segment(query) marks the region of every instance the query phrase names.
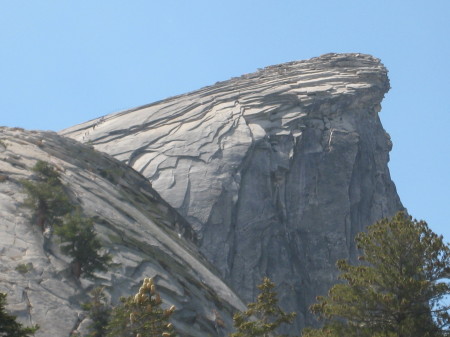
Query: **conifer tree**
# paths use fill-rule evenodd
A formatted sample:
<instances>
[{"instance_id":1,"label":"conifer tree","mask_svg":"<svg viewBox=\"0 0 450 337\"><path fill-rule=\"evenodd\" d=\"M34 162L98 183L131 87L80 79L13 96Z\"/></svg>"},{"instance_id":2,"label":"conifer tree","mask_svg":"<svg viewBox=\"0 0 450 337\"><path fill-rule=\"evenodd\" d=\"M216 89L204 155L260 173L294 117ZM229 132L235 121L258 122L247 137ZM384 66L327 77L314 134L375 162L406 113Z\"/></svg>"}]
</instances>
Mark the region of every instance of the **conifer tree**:
<instances>
[{"instance_id":1,"label":"conifer tree","mask_svg":"<svg viewBox=\"0 0 450 337\"><path fill-rule=\"evenodd\" d=\"M441 300L450 294L450 285L448 281L450 270L450 247L443 242L443 238L430 230L425 222L413 220L410 216L400 212L390 220L384 219L369 227L367 233L361 233L356 236L357 247L362 250L361 262L355 266L344 260L338 261L337 266L341 272L340 278L343 282L333 286L326 297L318 297L318 303L311 306L311 311L319 316L326 323L322 329L305 329L303 336L308 337L336 336L349 337L355 336L362 337L386 336L393 337L427 337L448 336L450 321L449 311L450 306Z\"/></svg>"},{"instance_id":2,"label":"conifer tree","mask_svg":"<svg viewBox=\"0 0 450 337\"><path fill-rule=\"evenodd\" d=\"M175 337L176 333L172 323L168 322L176 307L172 306L168 309L161 309L162 300L157 292L152 278L145 278L141 287L136 295L126 298L122 298L122 304L113 309L112 317L108 327L108 337Z\"/></svg>"},{"instance_id":3,"label":"conifer tree","mask_svg":"<svg viewBox=\"0 0 450 337\"><path fill-rule=\"evenodd\" d=\"M105 253L101 254L102 245L95 233L92 219L83 217L79 211L72 214L67 214L64 218L63 224L55 228L55 233L60 237L62 242L61 251L65 254L73 257L72 264L72 270L75 277L78 278L83 274L87 277L92 277L95 271L99 271L103 272L107 270L111 263L111 256Z\"/></svg>"},{"instance_id":4,"label":"conifer tree","mask_svg":"<svg viewBox=\"0 0 450 337\"><path fill-rule=\"evenodd\" d=\"M7 295L4 293L0 293L0 336L15 337L28 337L33 335L39 328L38 324L32 327L25 327L20 323L16 321L16 317L7 313L5 308L6 304L6 299Z\"/></svg>"},{"instance_id":5,"label":"conifer tree","mask_svg":"<svg viewBox=\"0 0 450 337\"><path fill-rule=\"evenodd\" d=\"M39 161L33 166L32 170L36 175L36 181L26 180L20 180L27 193L27 197L24 203L25 206L34 210L35 223L37 224L43 232L46 225L54 225L55 223L59 223L61 217L72 210L73 208L61 182L59 173L48 163L43 161Z\"/></svg>"},{"instance_id":6,"label":"conifer tree","mask_svg":"<svg viewBox=\"0 0 450 337\"><path fill-rule=\"evenodd\" d=\"M277 293L273 290L276 285L266 277L263 280L262 284L258 285L260 292L255 303L247 304L248 310L242 312L238 312L233 316L234 326L237 331L229 336L234 337L254 337L258 336L267 337L272 337L283 336L274 334L277 328L284 323L291 324L297 313L285 313L278 305Z\"/></svg>"},{"instance_id":7,"label":"conifer tree","mask_svg":"<svg viewBox=\"0 0 450 337\"><path fill-rule=\"evenodd\" d=\"M106 328L110 318L111 310L110 306L107 304L106 297L104 291L104 287L95 287L90 293L91 297L91 301L83 304L83 309L88 312L88 314L92 321L92 323L90 327L92 331L86 337L106 337L107 332Z\"/></svg>"}]
</instances>

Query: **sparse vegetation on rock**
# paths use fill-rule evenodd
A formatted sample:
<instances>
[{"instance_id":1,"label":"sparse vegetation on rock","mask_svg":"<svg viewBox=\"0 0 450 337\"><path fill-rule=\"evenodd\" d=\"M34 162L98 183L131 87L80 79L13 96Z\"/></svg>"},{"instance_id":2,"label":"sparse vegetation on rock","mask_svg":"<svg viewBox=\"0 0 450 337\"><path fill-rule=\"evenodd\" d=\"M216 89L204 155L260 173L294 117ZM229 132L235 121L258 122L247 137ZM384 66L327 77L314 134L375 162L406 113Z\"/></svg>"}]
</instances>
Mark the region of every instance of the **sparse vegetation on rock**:
<instances>
[{"instance_id":1,"label":"sparse vegetation on rock","mask_svg":"<svg viewBox=\"0 0 450 337\"><path fill-rule=\"evenodd\" d=\"M60 178L60 174L49 163L40 160L33 166L32 171L36 173L37 177L37 181L24 180L20 181L24 187L27 194L24 205L34 210L34 217L36 224L43 230L50 228L60 237L62 243L61 250L64 254L71 256L73 259L71 265L73 274L77 279L83 274L87 277L92 277L95 271L106 271L111 261L111 256L105 253L101 253L102 246L94 230L93 220L89 218L83 217L79 210L73 211L75 208L65 190Z\"/></svg>"},{"instance_id":2,"label":"sparse vegetation on rock","mask_svg":"<svg viewBox=\"0 0 450 337\"><path fill-rule=\"evenodd\" d=\"M369 227L368 232L356 235L357 247L363 251L362 262L357 265L353 265L343 260L338 261L337 266L341 272L340 278L344 282L333 286L326 297L318 297L318 303L311 306L311 310L326 323L322 329L306 329L303 337L344 336L372 337L377 336L402 337L411 336L432 337L449 336L450 318L448 301L442 301L450 292L448 277L450 272L450 247L443 242L443 238L429 229L426 222L413 220L410 216L400 212L391 219L384 219Z\"/></svg>"},{"instance_id":3,"label":"sparse vegetation on rock","mask_svg":"<svg viewBox=\"0 0 450 337\"><path fill-rule=\"evenodd\" d=\"M63 253L72 257L72 271L75 277L79 278L82 274L87 277L92 277L95 271L106 271L111 262L111 256L106 253L101 253L102 247L101 243L97 237L94 228L93 220L82 216L81 212L77 211L75 213L65 215L62 225L55 227L55 234L59 236L62 242L61 249Z\"/></svg>"},{"instance_id":4,"label":"sparse vegetation on rock","mask_svg":"<svg viewBox=\"0 0 450 337\"><path fill-rule=\"evenodd\" d=\"M105 337L107 333L106 329L111 313L111 308L107 301L104 291L104 287L96 287L90 292L91 300L83 305L83 309L88 312L89 316L92 321L90 327L92 331L86 337Z\"/></svg>"},{"instance_id":5,"label":"sparse vegetation on rock","mask_svg":"<svg viewBox=\"0 0 450 337\"><path fill-rule=\"evenodd\" d=\"M156 286L151 278L145 278L139 292L133 296L126 298L122 298L122 304L116 307L113 311L111 321L108 326L108 337L175 337L176 333L172 324L169 319L175 310L175 306L171 306L168 310L161 307L162 301L159 294L156 290Z\"/></svg>"},{"instance_id":6,"label":"sparse vegetation on rock","mask_svg":"<svg viewBox=\"0 0 450 337\"><path fill-rule=\"evenodd\" d=\"M16 270L17 271L22 274L26 274L27 273L33 269L33 267L32 263L28 263L26 264L22 263L22 264L17 265Z\"/></svg>"},{"instance_id":7,"label":"sparse vegetation on rock","mask_svg":"<svg viewBox=\"0 0 450 337\"><path fill-rule=\"evenodd\" d=\"M99 174L104 178L115 184L119 181L119 179L123 177L124 173L124 172L119 169L121 168L115 167L111 167L109 168L99 169Z\"/></svg>"},{"instance_id":8,"label":"sparse vegetation on rock","mask_svg":"<svg viewBox=\"0 0 450 337\"><path fill-rule=\"evenodd\" d=\"M7 313L6 309L5 307L7 303L6 299L7 295L3 293L0 293L0 336L13 337L25 337L32 336L39 328L38 324L32 327L24 327L21 323L17 322L16 317Z\"/></svg>"},{"instance_id":9,"label":"sparse vegetation on rock","mask_svg":"<svg viewBox=\"0 0 450 337\"><path fill-rule=\"evenodd\" d=\"M248 310L236 313L233 318L235 327L237 331L229 336L234 337L255 337L260 336L264 337L273 336L283 336L281 335L275 335L276 330L283 324L291 324L297 313L285 313L278 305L277 293L274 291L275 285L269 278L265 277L263 280L262 284L258 285L260 292L255 303L251 303L247 304Z\"/></svg>"},{"instance_id":10,"label":"sparse vegetation on rock","mask_svg":"<svg viewBox=\"0 0 450 337\"><path fill-rule=\"evenodd\" d=\"M61 222L61 217L71 211L73 207L67 194L60 180L60 175L48 162L38 160L32 170L37 176L35 181L29 180L20 180L27 194L27 197L24 202L24 206L31 208L34 212L34 222L44 231L46 225L52 226Z\"/></svg>"}]
</instances>

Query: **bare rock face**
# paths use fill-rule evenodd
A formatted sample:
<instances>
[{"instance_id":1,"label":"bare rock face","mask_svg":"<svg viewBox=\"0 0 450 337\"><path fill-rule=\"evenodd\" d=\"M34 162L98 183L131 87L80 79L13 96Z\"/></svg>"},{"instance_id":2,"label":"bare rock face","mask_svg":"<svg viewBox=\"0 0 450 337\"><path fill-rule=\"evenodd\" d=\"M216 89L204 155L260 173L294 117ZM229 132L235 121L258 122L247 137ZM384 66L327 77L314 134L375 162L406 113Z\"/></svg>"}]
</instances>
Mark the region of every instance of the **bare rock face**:
<instances>
[{"instance_id":1,"label":"bare rock face","mask_svg":"<svg viewBox=\"0 0 450 337\"><path fill-rule=\"evenodd\" d=\"M336 278L335 261L340 258L355 258L354 235L380 218L392 215L402 207L387 167L392 142L379 121L380 104L389 87L387 71L377 58L360 54L328 54L309 60L273 66L183 95L171 98L132 110L110 115L64 130L62 134L83 142L89 142L98 150L106 152L131 166L151 181L154 188L194 226L202 252L220 271L223 278L247 301L254 300L256 286L266 274L278 284L282 308L299 313L294 331L313 322L307 310L316 295L325 293Z\"/></svg>"},{"instance_id":2,"label":"bare rock face","mask_svg":"<svg viewBox=\"0 0 450 337\"><path fill-rule=\"evenodd\" d=\"M165 306L176 305L173 323L182 336L224 336L232 330L232 312L245 307L238 297L224 284L215 270L198 251L195 235L189 224L152 189L149 182L138 173L110 156L97 152L93 148L49 132L32 132L0 127L0 291L8 294L8 309L26 325L39 324L41 328L36 332L37 337L69 337L78 332L85 336L89 322L79 304L89 300L87 292L98 286L104 287L112 303L117 304L119 296L128 296L136 292L145 277L153 277ZM73 202L81 207L84 214L94 218L96 231L106 250L112 255L114 264L107 273L97 273L94 280L83 279L79 282L70 273L69 258L60 252L59 239L55 236L46 238L38 227L32 224L31 211L21 206L25 196L19 179L34 179L31 170L37 160L47 161L59 171L63 183ZM221 317L225 326L221 327L216 324L217 316Z\"/></svg>"}]
</instances>

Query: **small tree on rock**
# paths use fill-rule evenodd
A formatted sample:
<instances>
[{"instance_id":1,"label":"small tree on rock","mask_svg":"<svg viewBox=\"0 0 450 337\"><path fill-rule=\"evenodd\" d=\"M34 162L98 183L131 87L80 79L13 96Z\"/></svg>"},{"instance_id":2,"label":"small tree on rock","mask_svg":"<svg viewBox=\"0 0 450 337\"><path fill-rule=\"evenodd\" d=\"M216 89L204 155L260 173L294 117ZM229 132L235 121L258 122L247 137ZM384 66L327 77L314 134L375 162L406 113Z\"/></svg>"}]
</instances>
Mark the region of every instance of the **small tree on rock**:
<instances>
[{"instance_id":1,"label":"small tree on rock","mask_svg":"<svg viewBox=\"0 0 450 337\"><path fill-rule=\"evenodd\" d=\"M4 293L0 293L0 336L15 337L28 337L33 335L39 328L38 324L32 327L25 327L20 323L16 321L16 317L7 313L5 308L6 304L6 299L7 295Z\"/></svg>"},{"instance_id":2,"label":"small tree on rock","mask_svg":"<svg viewBox=\"0 0 450 337\"><path fill-rule=\"evenodd\" d=\"M340 278L344 281L332 287L327 297L318 297L318 303L311 306L311 311L326 322L322 329L305 329L303 337L339 336L346 337L356 336L361 337L387 336L392 337L427 337L448 336L450 323L449 306L442 299L450 294L450 286L448 279L450 272L450 249L441 236L435 234L424 221L416 221L404 213L399 213L390 220L384 219L368 228L368 232L358 234L356 238L357 246L363 253L360 264L354 266L342 259L336 264L341 272Z\"/></svg>"},{"instance_id":3,"label":"small tree on rock","mask_svg":"<svg viewBox=\"0 0 450 337\"><path fill-rule=\"evenodd\" d=\"M145 278L143 283L136 295L126 298L122 298L122 304L115 308L112 314L112 318L108 326L108 337L175 337L176 335L173 325L168 321L175 310L175 306L172 306L168 309L161 309L162 300L157 292L152 278Z\"/></svg>"},{"instance_id":4,"label":"small tree on rock","mask_svg":"<svg viewBox=\"0 0 450 337\"><path fill-rule=\"evenodd\" d=\"M68 196L64 190L64 188L60 180L60 174L48 163L43 161L39 161L33 166L32 170L37 176L36 181L26 180L20 180L27 193L27 197L25 200L24 205L34 210L34 215L36 223L41 229L43 232L46 225L53 225L60 222L59 219L64 215L71 211L73 207Z\"/></svg>"},{"instance_id":5,"label":"small tree on rock","mask_svg":"<svg viewBox=\"0 0 450 337\"><path fill-rule=\"evenodd\" d=\"M276 285L266 277L263 280L262 284L258 285L258 289L260 290L256 303L247 304L248 310L236 313L233 318L234 322L234 327L238 330L230 335L232 337L255 337L258 336L269 337L283 336L281 335L275 335L275 330L284 323L291 324L296 315L295 312L289 313L285 313L278 305L277 293L273 290Z\"/></svg>"},{"instance_id":6,"label":"small tree on rock","mask_svg":"<svg viewBox=\"0 0 450 337\"><path fill-rule=\"evenodd\" d=\"M104 291L104 287L95 287L90 293L91 297L91 301L83 304L83 309L88 312L88 314L92 321L92 323L90 326L92 332L87 335L87 337L105 337L107 332L106 328L111 314L111 309L107 302L106 297Z\"/></svg>"},{"instance_id":7,"label":"small tree on rock","mask_svg":"<svg viewBox=\"0 0 450 337\"><path fill-rule=\"evenodd\" d=\"M83 217L79 211L73 214L69 214L64 217L63 224L55 228L55 233L60 237L62 242L61 251L65 254L73 257L72 264L72 270L75 277L78 278L83 274L87 277L92 277L95 271L105 272L111 264L111 256L106 253L101 254L102 245L95 233L92 219Z\"/></svg>"}]
</instances>

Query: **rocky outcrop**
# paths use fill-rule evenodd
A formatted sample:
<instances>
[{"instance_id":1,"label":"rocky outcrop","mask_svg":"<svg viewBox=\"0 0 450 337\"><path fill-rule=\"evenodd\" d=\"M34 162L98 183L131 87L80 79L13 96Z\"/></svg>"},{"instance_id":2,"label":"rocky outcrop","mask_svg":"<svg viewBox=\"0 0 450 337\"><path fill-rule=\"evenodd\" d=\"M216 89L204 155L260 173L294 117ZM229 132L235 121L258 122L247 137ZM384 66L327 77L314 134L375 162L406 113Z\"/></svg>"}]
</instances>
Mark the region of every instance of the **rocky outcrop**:
<instances>
[{"instance_id":1,"label":"rocky outcrop","mask_svg":"<svg viewBox=\"0 0 450 337\"><path fill-rule=\"evenodd\" d=\"M390 216L402 207L387 167L392 142L379 121L380 104L389 87L387 71L377 58L361 54L329 54L306 61L293 62L270 67L186 94L127 111L106 116L63 130L62 134L93 145L97 149L108 153L131 166L149 179L156 190L191 223L198 237L201 251L220 271L223 278L247 301L254 300L256 286L265 274L276 281L283 309L299 312L294 330L313 322L306 309L317 294L324 294L336 278L335 261L340 258L354 258L356 253L353 240L355 234L382 217Z\"/></svg>"},{"instance_id":2,"label":"rocky outcrop","mask_svg":"<svg viewBox=\"0 0 450 337\"><path fill-rule=\"evenodd\" d=\"M85 335L88 322L79 304L88 300L87 292L97 286L104 286L111 301L117 303L119 297L136 293L144 277L154 277L158 289L166 306L175 305L174 324L183 336L224 336L232 327L232 311L244 308L241 301L222 281L211 265L199 254L194 233L190 225L152 189L149 182L135 171L111 157L97 152L91 147L49 132L30 132L17 129L0 128L0 291L8 293L8 309L20 318L25 325L37 324L41 326L36 335L62 337L77 331ZM22 206L25 195L19 179L34 179L30 169L38 160L47 161L59 171L63 183L73 202L81 207L84 214L95 219L95 228L105 248L113 257L113 265L108 272L96 274L94 280L83 279L79 282L71 276L68 257L60 253L58 237L44 237L41 229L32 224L30 211ZM225 328L216 325L217 313L225 323Z\"/></svg>"}]
</instances>

